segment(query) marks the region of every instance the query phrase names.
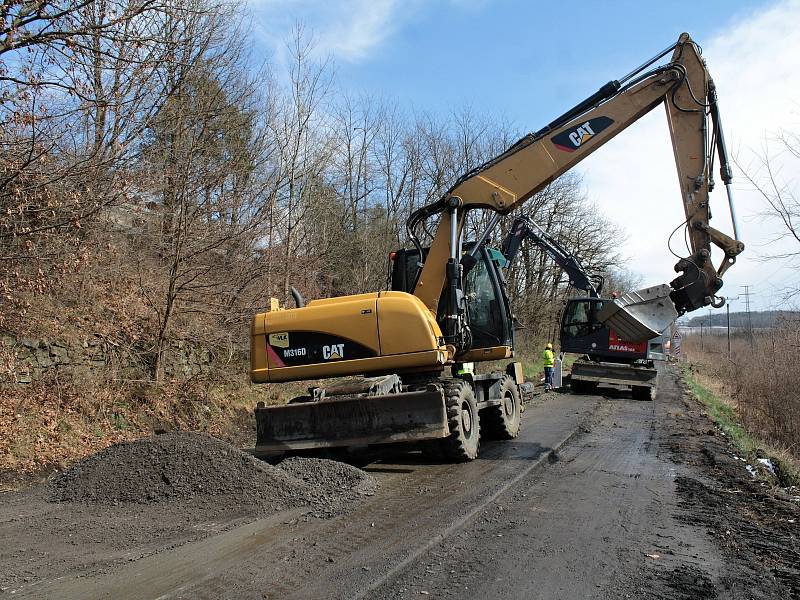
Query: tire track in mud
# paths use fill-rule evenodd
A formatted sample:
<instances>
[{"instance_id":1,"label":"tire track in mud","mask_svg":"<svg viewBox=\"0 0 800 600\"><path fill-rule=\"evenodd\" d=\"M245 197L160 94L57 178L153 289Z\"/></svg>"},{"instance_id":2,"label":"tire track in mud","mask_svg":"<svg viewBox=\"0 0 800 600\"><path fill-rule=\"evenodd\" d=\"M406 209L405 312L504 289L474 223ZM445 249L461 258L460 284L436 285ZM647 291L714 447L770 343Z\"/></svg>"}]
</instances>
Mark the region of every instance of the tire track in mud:
<instances>
[{"instance_id":1,"label":"tire track in mud","mask_svg":"<svg viewBox=\"0 0 800 600\"><path fill-rule=\"evenodd\" d=\"M609 393L609 402L604 402L591 428L561 451L553 466L536 474L479 515L475 527L438 546L370 596L376 599L417 597L421 594L451 598L619 598L617 580L624 580L644 562L657 560L668 568L692 560L713 572L720 565L711 540L701 531L676 526L670 510L678 504L674 492L674 468L657 457L661 404L630 401L626 394ZM646 594L628 597L651 597Z\"/></svg>"},{"instance_id":2,"label":"tire track in mud","mask_svg":"<svg viewBox=\"0 0 800 600\"><path fill-rule=\"evenodd\" d=\"M784 600L800 596L800 507L789 501L784 492L752 479L745 469L744 463L735 459L736 450L708 418L700 404L687 395L682 379L676 368L670 368L663 386L669 393L671 402L658 424L662 431L658 446L658 458L676 465L675 487L676 505L673 510L673 520L682 528L692 528L705 533L720 556L721 568L713 572L700 568L698 556L683 556L678 564L669 568L660 567L655 563L636 570L620 586L630 597L677 600L728 598L754 600Z\"/></svg>"},{"instance_id":3,"label":"tire track in mud","mask_svg":"<svg viewBox=\"0 0 800 600\"><path fill-rule=\"evenodd\" d=\"M508 491L522 480L555 456L559 449L566 444L579 433L579 429L575 429L551 448L542 453L536 460L525 467L515 476L501 485L487 497L483 499L464 515L457 519L441 532L410 552L405 558L351 597L355 600L367 597L409 566L413 562L463 528L503 494Z\"/></svg>"},{"instance_id":4,"label":"tire track in mud","mask_svg":"<svg viewBox=\"0 0 800 600\"><path fill-rule=\"evenodd\" d=\"M748 598L784 598L800 599L800 503L792 501L784 491L753 479L745 469L745 463L735 457L739 452L705 415L699 403L686 395L680 375L675 374L673 382L683 395L682 409L670 415L670 428L675 432L685 431L680 444L671 443L663 450L674 463L692 465L693 472L675 480L681 511L676 517L680 522L707 530L726 557L729 568L717 586L733 597L747 589Z\"/></svg>"}]
</instances>

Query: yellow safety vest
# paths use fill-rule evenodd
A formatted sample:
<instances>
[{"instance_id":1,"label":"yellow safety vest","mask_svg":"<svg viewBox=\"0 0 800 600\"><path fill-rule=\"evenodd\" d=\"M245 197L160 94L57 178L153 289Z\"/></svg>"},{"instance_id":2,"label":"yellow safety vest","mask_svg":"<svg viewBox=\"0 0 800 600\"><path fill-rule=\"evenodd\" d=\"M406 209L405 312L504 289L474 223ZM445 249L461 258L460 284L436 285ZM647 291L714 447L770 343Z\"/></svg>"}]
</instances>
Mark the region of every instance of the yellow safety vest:
<instances>
[{"instance_id":1,"label":"yellow safety vest","mask_svg":"<svg viewBox=\"0 0 800 600\"><path fill-rule=\"evenodd\" d=\"M554 355L553 350L547 349L543 352L544 364L545 367L554 367Z\"/></svg>"},{"instance_id":2,"label":"yellow safety vest","mask_svg":"<svg viewBox=\"0 0 800 600\"><path fill-rule=\"evenodd\" d=\"M467 374L474 375L474 363L470 362L471 363L461 363L461 364L457 371L457 375L462 375Z\"/></svg>"}]
</instances>

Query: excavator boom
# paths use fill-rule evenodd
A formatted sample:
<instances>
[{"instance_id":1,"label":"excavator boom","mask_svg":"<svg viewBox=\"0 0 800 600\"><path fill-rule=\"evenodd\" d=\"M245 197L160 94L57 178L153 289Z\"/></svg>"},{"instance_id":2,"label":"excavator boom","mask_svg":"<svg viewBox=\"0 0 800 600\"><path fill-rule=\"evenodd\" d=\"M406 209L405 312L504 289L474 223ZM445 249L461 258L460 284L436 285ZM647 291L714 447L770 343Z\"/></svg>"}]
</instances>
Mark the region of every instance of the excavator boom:
<instances>
[{"instance_id":1,"label":"excavator boom","mask_svg":"<svg viewBox=\"0 0 800 600\"><path fill-rule=\"evenodd\" d=\"M698 47L687 34L682 34L678 42L621 79L610 82L593 95L539 131L525 136L503 153L461 177L439 201L416 211L409 220L408 231L416 244L416 226L436 214L440 221L414 292L433 312L438 311L442 291L450 279L448 260L454 258L451 241L460 237L468 210L483 208L505 215L659 105L665 105L677 169L680 192L692 253L678 262L674 269L682 274L672 282L669 298L679 314L710 304L720 307L722 300L715 295L722 285L722 276L743 249L742 243L709 226L709 196L713 183L710 167L714 145L720 156L721 174L730 194L730 168L721 131L715 90ZM724 251L724 260L716 270L710 261L712 243ZM673 56L667 64L645 70L671 51Z\"/></svg>"},{"instance_id":2,"label":"excavator boom","mask_svg":"<svg viewBox=\"0 0 800 600\"><path fill-rule=\"evenodd\" d=\"M521 216L516 218L512 224L511 230L504 240L500 250L509 262L513 263L521 244L524 240L529 239L552 259L568 276L570 285L574 288L587 292L591 298L599 298L604 278L600 276L592 276L588 273L579 260L528 216Z\"/></svg>"}]
</instances>

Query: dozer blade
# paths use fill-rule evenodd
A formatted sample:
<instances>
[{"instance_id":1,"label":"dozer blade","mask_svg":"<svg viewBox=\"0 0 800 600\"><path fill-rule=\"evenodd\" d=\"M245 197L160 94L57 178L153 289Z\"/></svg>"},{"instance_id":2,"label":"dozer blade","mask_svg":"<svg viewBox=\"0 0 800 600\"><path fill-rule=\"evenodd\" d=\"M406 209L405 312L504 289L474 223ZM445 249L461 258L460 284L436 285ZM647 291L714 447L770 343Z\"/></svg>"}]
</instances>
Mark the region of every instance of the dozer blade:
<instances>
[{"instance_id":1,"label":"dozer blade","mask_svg":"<svg viewBox=\"0 0 800 600\"><path fill-rule=\"evenodd\" d=\"M364 397L342 398L272 407L257 408L255 412L257 427L256 452L267 453L292 450L403 442L448 437L449 431L443 395L440 391L420 391Z\"/></svg>"},{"instance_id":2,"label":"dozer blade","mask_svg":"<svg viewBox=\"0 0 800 600\"><path fill-rule=\"evenodd\" d=\"M632 342L642 342L657 337L678 318L677 312L670 296L672 288L665 284L642 289L628 293L605 303L598 316L600 320L616 332L622 339Z\"/></svg>"}]
</instances>

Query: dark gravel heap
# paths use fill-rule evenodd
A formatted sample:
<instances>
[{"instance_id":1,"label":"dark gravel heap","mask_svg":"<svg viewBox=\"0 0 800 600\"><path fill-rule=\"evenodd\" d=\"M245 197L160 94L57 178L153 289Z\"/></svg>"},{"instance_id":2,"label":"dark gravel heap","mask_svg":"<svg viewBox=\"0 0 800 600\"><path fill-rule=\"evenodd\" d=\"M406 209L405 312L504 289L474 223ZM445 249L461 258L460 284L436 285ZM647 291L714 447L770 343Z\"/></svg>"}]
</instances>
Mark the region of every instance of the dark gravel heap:
<instances>
[{"instance_id":1,"label":"dark gravel heap","mask_svg":"<svg viewBox=\"0 0 800 600\"><path fill-rule=\"evenodd\" d=\"M349 504L361 497L374 495L376 483L373 477L362 470L342 462L326 459L299 457L290 457L277 464L280 469L300 480L308 486L312 495L312 504L318 509L314 514L318 516L328 516L341 511L342 504Z\"/></svg>"},{"instance_id":2,"label":"dark gravel heap","mask_svg":"<svg viewBox=\"0 0 800 600\"><path fill-rule=\"evenodd\" d=\"M51 478L49 482L51 501L67 501L98 504L139 503L145 504L176 500L191 500L205 504L223 504L233 510L244 508L249 511L266 512L307 505L317 508L321 516L328 516L341 511L360 496L374 489L372 478L361 470L335 461L312 459L287 459L278 467L272 466L208 435L188 432L174 432L114 445L78 463Z\"/></svg>"}]
</instances>

